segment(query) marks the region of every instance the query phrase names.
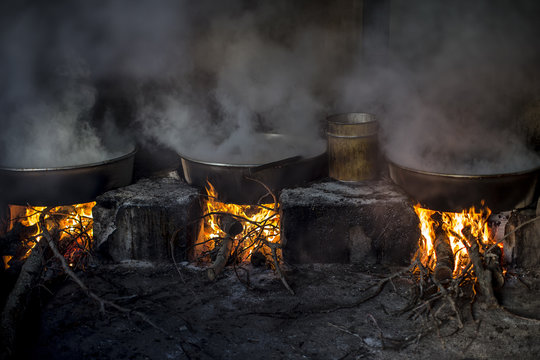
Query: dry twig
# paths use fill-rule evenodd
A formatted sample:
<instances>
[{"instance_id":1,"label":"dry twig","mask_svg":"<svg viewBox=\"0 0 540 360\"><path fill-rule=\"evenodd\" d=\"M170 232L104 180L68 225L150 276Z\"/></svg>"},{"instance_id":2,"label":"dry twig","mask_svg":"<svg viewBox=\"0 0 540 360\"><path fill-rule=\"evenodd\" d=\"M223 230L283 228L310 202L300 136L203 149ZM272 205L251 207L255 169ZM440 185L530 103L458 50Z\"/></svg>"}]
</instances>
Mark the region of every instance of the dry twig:
<instances>
[{"instance_id":1,"label":"dry twig","mask_svg":"<svg viewBox=\"0 0 540 360\"><path fill-rule=\"evenodd\" d=\"M132 314L138 317L143 321L165 335L171 336L171 334L148 318L147 315L139 311L134 311L119 305L112 301L103 298L92 291L85 284L73 271L68 265L63 255L59 252L52 236L46 226L45 221L45 217L51 209L47 208L42 211L39 218L39 222L41 226L43 236L47 242L48 246L53 253L54 257L59 261L66 275L80 287L86 295L98 303L101 312L104 313L106 306L110 307L118 311L129 315ZM180 345L186 357L190 358L188 354L180 342Z\"/></svg>"}]
</instances>

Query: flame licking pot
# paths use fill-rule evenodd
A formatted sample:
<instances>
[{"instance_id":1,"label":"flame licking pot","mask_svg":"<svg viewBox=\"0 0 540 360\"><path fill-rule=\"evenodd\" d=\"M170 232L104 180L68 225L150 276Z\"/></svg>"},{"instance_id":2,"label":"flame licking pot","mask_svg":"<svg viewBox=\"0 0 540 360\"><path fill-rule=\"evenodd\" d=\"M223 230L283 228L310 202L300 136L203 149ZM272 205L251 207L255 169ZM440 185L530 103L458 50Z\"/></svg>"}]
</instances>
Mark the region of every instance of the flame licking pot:
<instances>
[{"instance_id":1,"label":"flame licking pot","mask_svg":"<svg viewBox=\"0 0 540 360\"><path fill-rule=\"evenodd\" d=\"M530 205L534 198L540 172L540 167L525 170L520 172L482 175L471 175L449 174L430 172L408 168L389 161L389 170L390 178L414 199L426 208L442 211L453 212L459 212L472 206L479 207L485 204L494 212L498 212L520 208Z\"/></svg>"},{"instance_id":2,"label":"flame licking pot","mask_svg":"<svg viewBox=\"0 0 540 360\"><path fill-rule=\"evenodd\" d=\"M242 204L269 203L273 202L272 198L268 196L262 199L269 192L259 182L250 179L255 179L263 183L277 196L281 189L301 185L323 176L327 173L327 155L325 146L315 148L315 150L306 151L298 140L289 136L280 134L263 134L262 138L272 143L276 150L281 146L289 146L296 143L297 151L289 152L289 156L278 160L272 159L266 162L264 159L229 162L206 159L197 159L180 154L184 179L191 185L194 185L202 189L206 186L208 181L212 184L217 192L220 201L228 203Z\"/></svg>"},{"instance_id":3,"label":"flame licking pot","mask_svg":"<svg viewBox=\"0 0 540 360\"><path fill-rule=\"evenodd\" d=\"M132 180L134 158L137 151L134 147L121 156L100 162L73 166L49 168L16 168L0 167L0 203L19 205L51 206L66 205L94 201L96 197L106 191L116 188L129 185Z\"/></svg>"}]
</instances>

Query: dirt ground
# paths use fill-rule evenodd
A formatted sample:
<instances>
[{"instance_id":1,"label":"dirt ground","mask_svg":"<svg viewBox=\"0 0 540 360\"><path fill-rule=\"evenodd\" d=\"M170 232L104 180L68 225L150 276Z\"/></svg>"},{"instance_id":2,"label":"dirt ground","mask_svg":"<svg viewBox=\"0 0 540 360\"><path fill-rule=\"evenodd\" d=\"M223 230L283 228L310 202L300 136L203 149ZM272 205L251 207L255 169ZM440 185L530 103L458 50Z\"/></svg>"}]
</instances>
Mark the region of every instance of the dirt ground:
<instances>
[{"instance_id":1,"label":"dirt ground","mask_svg":"<svg viewBox=\"0 0 540 360\"><path fill-rule=\"evenodd\" d=\"M381 278L398 270L379 267L365 268L349 265L308 265L288 270L288 277L296 295L290 294L271 270L248 266L250 289L242 283L232 269L228 269L215 283L205 280L205 270L184 263L181 268L182 278L172 265L154 265L146 263L127 263L95 267L80 275L82 279L95 292L119 305L145 314L160 330L150 325L135 313L124 314L107 307L105 313L70 280L63 281L42 309L36 335L27 337L37 339L28 342L20 357L34 359L404 359L506 359L512 357L523 359L537 359L540 355L540 321L516 316L501 310L483 311L477 305L463 309L464 327L458 330L455 319L431 328L419 318L414 319L413 312L399 313L410 297L413 281L407 277L400 277L388 283L380 294L360 304L356 304L372 292ZM536 308L540 293L540 278L535 274L511 275L514 279L507 296L510 306L530 316L540 315ZM247 272L239 270L238 275L245 280Z\"/></svg>"}]
</instances>

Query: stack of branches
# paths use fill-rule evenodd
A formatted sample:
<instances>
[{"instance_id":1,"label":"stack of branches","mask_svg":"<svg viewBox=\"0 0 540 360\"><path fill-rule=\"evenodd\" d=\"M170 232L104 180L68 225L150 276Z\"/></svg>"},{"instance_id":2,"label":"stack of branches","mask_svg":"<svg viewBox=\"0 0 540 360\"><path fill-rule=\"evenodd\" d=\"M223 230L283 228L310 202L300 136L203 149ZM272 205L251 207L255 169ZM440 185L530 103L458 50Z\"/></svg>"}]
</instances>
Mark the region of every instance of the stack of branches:
<instances>
[{"instance_id":1,"label":"stack of branches","mask_svg":"<svg viewBox=\"0 0 540 360\"><path fill-rule=\"evenodd\" d=\"M283 261L281 254L282 245L280 239L279 216L279 204L275 195L267 185L256 179L248 178L258 183L266 189L266 194L261 197L257 203L249 206L256 210L264 210L266 215L261 220L255 220L244 215L239 215L221 211L210 211L193 221L206 223L206 219L211 219L218 223L221 230L221 234L195 243L191 248L203 250L196 254L197 260L212 261L211 265L207 271L207 276L213 282L227 265L232 265L236 275L246 286L250 287L248 270L242 265L249 256L252 265L259 266L267 264L276 272L286 289L292 294L295 294L287 281L281 268ZM173 244L178 232L183 229L178 229L171 239L171 249L174 261ZM262 200L272 198L272 204L263 205ZM240 269L246 274L245 281L239 274ZM211 199L218 201L214 196L205 195L206 199ZM270 234L274 241L269 241Z\"/></svg>"},{"instance_id":2,"label":"stack of branches","mask_svg":"<svg viewBox=\"0 0 540 360\"><path fill-rule=\"evenodd\" d=\"M3 237L10 245L12 259L8 265L22 265L33 249L43 236L43 229L46 228L53 237L55 242L58 246L59 250L66 258L72 267L83 269L88 264L91 254L90 250L92 238L93 221L91 217L78 214L74 206L64 206L53 208L48 208L27 206L27 210L25 215L18 216L11 219L12 227ZM28 219L39 217L43 214L43 224L36 223L29 225L24 225L29 223Z\"/></svg>"},{"instance_id":3,"label":"stack of branches","mask_svg":"<svg viewBox=\"0 0 540 360\"><path fill-rule=\"evenodd\" d=\"M435 266L428 267L425 260L419 250L415 255L410 266L380 280L376 283L363 291L365 295L350 306L338 308L348 308L359 305L379 295L388 283L395 286L393 282L396 278L412 279L412 286L406 304L400 309L393 310L385 309L386 312L396 316L406 315L411 319L422 323L417 329L417 333L402 339L395 339L384 337L381 330L381 340L385 343L393 342L400 349L417 342L424 336L436 330L441 340L458 332L464 327L464 317L466 310L470 311L470 317L474 320L473 305L477 301L484 309L500 309L493 290L503 285L504 278L500 264L501 251L497 243L486 247L478 238L471 234L471 229L466 227L461 234L453 234L462 240L463 247L467 249L469 256L469 261L457 273L453 273L454 263L452 249L442 234L438 234L434 245L437 259ZM444 325L445 334L441 334ZM480 322L475 320L479 327Z\"/></svg>"},{"instance_id":4,"label":"stack of branches","mask_svg":"<svg viewBox=\"0 0 540 360\"><path fill-rule=\"evenodd\" d=\"M437 261L432 271L422 263L420 253L416 253L410 268L416 279L416 289L410 303L403 311L413 311L416 318L421 315L430 316L440 322L437 316L449 309L451 315L445 319L455 319L459 330L464 326L460 310L466 305L470 309L473 304L477 302L484 309L502 309L495 295L495 291L503 287L505 279L502 264L502 251L500 246L504 240L523 227L540 220L540 216L524 222L506 234L496 242L489 244L484 244L479 237L473 234L470 227L466 226L460 233L449 230L452 235L460 240L468 255L468 262L454 271L454 255L447 240L442 233L437 234L434 245ZM481 226L483 228L487 220L487 216Z\"/></svg>"},{"instance_id":5,"label":"stack of branches","mask_svg":"<svg viewBox=\"0 0 540 360\"><path fill-rule=\"evenodd\" d=\"M107 300L90 289L73 270L78 269L84 270L84 266L91 256L91 233L93 224L91 218L79 215L74 215L73 209L62 207L64 210L57 211L55 207L33 209L39 213L38 227L40 232L35 236L36 243L25 262L16 283L7 300L0 318L0 360L13 358L15 351L21 321L25 316L35 289L41 287L47 288L42 284L44 270L57 267L61 270L61 274L69 278L91 299L96 302L103 315L108 307L126 315L134 315L168 337L173 336L168 332L156 324L145 314L139 311L121 306L111 300ZM65 228L60 220L65 220L65 216L72 216L75 221L69 228ZM180 346L188 358L190 358L181 342ZM74 258L75 253L78 259Z\"/></svg>"},{"instance_id":6,"label":"stack of branches","mask_svg":"<svg viewBox=\"0 0 540 360\"><path fill-rule=\"evenodd\" d=\"M452 235L459 239L468 254L468 262L454 271L454 255L448 241L442 233L437 234L434 246L437 260L432 270L422 263L420 253L416 254L410 268L416 281L412 291L413 295L406 306L399 313L409 313L412 319L421 319L427 329L436 328L438 332L442 324L453 322L455 326L455 333L464 327L463 321L464 309L468 309L473 320L472 306L477 302L482 309L500 309L494 290L500 289L504 283L504 277L501 262L502 253L498 244L485 245L478 237L473 235L470 227L465 227L460 234L452 232Z\"/></svg>"},{"instance_id":7,"label":"stack of branches","mask_svg":"<svg viewBox=\"0 0 540 360\"><path fill-rule=\"evenodd\" d=\"M37 208L29 207L28 215L13 219L15 223L11 230L5 234L4 239L19 239L17 250L9 264L20 264L17 279L7 297L0 319L0 341L5 353L0 354L0 358L12 356L15 346L20 324L25 317L30 303L35 294L36 289L45 288L44 274L47 269L47 279L52 280L57 276L64 274L72 268L85 268L91 256L90 252L92 224L92 218L79 215L70 207L53 208ZM22 225L22 221L35 214L39 215L39 222L30 226ZM62 225L67 218L71 224L68 229ZM61 262L56 254L62 257Z\"/></svg>"}]
</instances>

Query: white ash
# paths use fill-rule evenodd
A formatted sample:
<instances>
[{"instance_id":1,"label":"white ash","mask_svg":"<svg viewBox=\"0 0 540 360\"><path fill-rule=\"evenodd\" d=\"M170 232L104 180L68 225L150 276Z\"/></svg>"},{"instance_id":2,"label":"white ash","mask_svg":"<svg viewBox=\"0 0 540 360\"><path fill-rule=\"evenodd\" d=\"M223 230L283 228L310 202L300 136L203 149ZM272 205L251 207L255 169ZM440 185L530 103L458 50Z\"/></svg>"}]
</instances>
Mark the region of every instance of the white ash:
<instances>
[{"instance_id":1,"label":"white ash","mask_svg":"<svg viewBox=\"0 0 540 360\"><path fill-rule=\"evenodd\" d=\"M354 204L361 204L366 205L376 203L382 199L386 202L392 202L401 203L409 201L408 197L387 179L378 181L374 181L354 183L346 183L334 181L329 181L313 183L308 187L301 187L282 190L280 197L280 203L284 206L291 204L297 205L328 204L343 206Z\"/></svg>"}]
</instances>

